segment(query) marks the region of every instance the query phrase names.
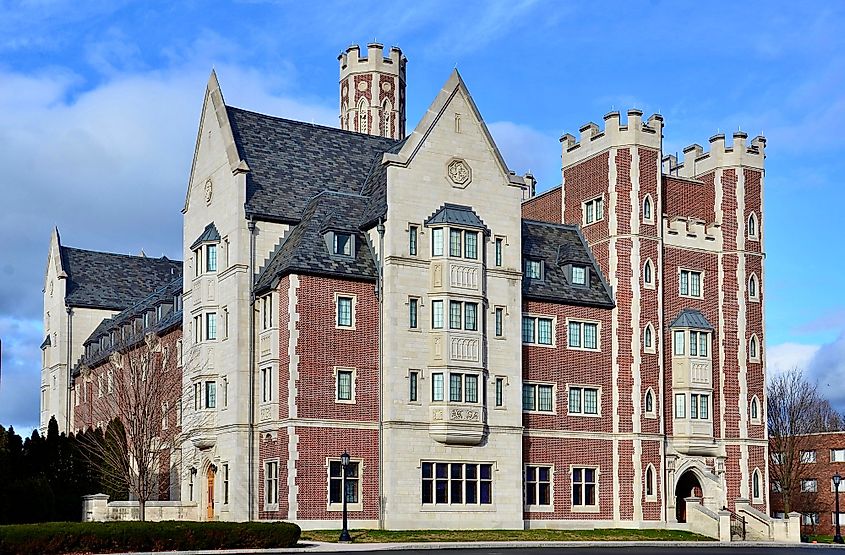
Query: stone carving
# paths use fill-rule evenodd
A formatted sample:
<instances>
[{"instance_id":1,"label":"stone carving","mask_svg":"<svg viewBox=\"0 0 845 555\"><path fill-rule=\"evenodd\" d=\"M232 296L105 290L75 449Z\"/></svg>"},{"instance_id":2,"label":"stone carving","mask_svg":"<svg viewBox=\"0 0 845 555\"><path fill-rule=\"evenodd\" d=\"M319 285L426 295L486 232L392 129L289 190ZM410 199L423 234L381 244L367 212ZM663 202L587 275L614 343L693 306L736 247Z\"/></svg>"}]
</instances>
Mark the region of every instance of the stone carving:
<instances>
[{"instance_id":1,"label":"stone carving","mask_svg":"<svg viewBox=\"0 0 845 555\"><path fill-rule=\"evenodd\" d=\"M443 419L443 410L441 409L434 409L432 412L432 420L438 421L442 421Z\"/></svg>"},{"instance_id":2,"label":"stone carving","mask_svg":"<svg viewBox=\"0 0 845 555\"><path fill-rule=\"evenodd\" d=\"M212 199L213 191L213 185L211 180L210 179L206 181L205 186L205 199L207 204L211 204L210 203Z\"/></svg>"},{"instance_id":3,"label":"stone carving","mask_svg":"<svg viewBox=\"0 0 845 555\"><path fill-rule=\"evenodd\" d=\"M461 159L454 159L447 165L447 172L449 178L455 186L463 188L467 186L472 180L471 169L467 163L467 162Z\"/></svg>"},{"instance_id":4,"label":"stone carving","mask_svg":"<svg viewBox=\"0 0 845 555\"><path fill-rule=\"evenodd\" d=\"M472 409L462 409L454 408L450 410L450 420L454 421L458 421L477 422L480 420L480 411Z\"/></svg>"}]
</instances>

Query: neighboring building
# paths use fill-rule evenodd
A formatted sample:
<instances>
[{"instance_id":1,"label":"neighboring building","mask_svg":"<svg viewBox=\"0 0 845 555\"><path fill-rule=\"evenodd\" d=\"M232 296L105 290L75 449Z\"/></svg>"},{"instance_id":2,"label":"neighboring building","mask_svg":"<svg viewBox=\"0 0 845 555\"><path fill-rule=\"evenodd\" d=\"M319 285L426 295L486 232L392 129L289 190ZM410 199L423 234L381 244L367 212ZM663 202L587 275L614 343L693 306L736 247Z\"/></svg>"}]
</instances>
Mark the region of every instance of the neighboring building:
<instances>
[{"instance_id":1,"label":"neighboring building","mask_svg":"<svg viewBox=\"0 0 845 555\"><path fill-rule=\"evenodd\" d=\"M801 529L803 534L834 535L836 522L834 474L838 472L843 479L839 486L840 498L840 526L845 532L845 432L824 432L806 436L799 442L800 452L794 455L801 458L801 471L792 497L791 510L801 513ZM784 488L776 477L781 475L777 466L787 463L785 454L777 451L773 441L771 446L770 473L772 477L770 484L771 494L771 515L777 518L784 518Z\"/></svg>"},{"instance_id":2,"label":"neighboring building","mask_svg":"<svg viewBox=\"0 0 845 555\"><path fill-rule=\"evenodd\" d=\"M347 449L353 460L347 492L352 526L394 528L498 528L590 526L661 527L686 520L685 498L696 495L710 511L747 505L768 514L763 347L762 187L765 140L735 133L730 147L722 134L710 138L710 151L688 146L682 164L662 151L663 117L630 110L625 124L617 111L606 115L604 130L591 123L581 127L581 138L562 136L562 185L536 197L533 176L517 176L507 167L460 75L454 71L414 130L405 137L405 59L395 47L385 59L381 45L370 44L365 59L354 46L340 56L341 130L293 121L226 106L214 72L208 82L184 208L183 360L183 420L177 467L182 502L198 504L200 520L286 519L310 528L337 526L343 497L339 457Z\"/></svg>"}]
</instances>

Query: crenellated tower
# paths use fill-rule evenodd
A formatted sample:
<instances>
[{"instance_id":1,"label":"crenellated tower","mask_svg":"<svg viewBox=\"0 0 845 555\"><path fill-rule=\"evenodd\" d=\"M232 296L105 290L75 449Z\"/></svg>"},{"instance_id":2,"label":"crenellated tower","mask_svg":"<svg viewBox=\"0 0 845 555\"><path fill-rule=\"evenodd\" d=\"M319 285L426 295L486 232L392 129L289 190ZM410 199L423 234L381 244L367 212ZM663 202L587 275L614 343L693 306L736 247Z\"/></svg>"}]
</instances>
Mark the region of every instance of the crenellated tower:
<instances>
[{"instance_id":1,"label":"crenellated tower","mask_svg":"<svg viewBox=\"0 0 845 555\"><path fill-rule=\"evenodd\" d=\"M361 57L359 46L355 45L350 46L338 57L340 64L340 125L341 129L374 135L400 139L405 137L406 97L406 59L398 47L391 47L387 58L383 54L383 44L371 43L367 47L367 57Z\"/></svg>"}]
</instances>

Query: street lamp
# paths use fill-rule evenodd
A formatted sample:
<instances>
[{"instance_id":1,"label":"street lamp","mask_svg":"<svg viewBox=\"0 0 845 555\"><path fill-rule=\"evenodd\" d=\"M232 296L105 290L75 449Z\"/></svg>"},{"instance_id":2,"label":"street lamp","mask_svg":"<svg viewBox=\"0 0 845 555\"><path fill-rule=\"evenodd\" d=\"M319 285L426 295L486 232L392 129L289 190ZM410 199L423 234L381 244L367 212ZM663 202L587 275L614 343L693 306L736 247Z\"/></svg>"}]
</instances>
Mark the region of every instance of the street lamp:
<instances>
[{"instance_id":1,"label":"street lamp","mask_svg":"<svg viewBox=\"0 0 845 555\"><path fill-rule=\"evenodd\" d=\"M842 479L837 470L832 479L835 487L835 529L836 533L833 539L834 543L842 544L845 543L840 532L840 520L839 497L839 486Z\"/></svg>"},{"instance_id":2,"label":"street lamp","mask_svg":"<svg viewBox=\"0 0 845 555\"><path fill-rule=\"evenodd\" d=\"M350 457L346 449L341 456L342 476L342 509L343 527L339 538L339 542L344 543L351 543L351 538L348 531L347 518L347 470L350 463Z\"/></svg>"}]
</instances>

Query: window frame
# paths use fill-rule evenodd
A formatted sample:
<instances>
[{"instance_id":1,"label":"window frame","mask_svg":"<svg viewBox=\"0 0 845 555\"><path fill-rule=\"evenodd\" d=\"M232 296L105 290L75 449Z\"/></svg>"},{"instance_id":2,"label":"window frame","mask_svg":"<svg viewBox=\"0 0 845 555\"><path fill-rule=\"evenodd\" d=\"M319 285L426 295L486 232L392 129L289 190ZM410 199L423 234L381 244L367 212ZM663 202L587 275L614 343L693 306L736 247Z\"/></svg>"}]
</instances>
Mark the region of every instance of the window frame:
<instances>
[{"instance_id":1,"label":"window frame","mask_svg":"<svg viewBox=\"0 0 845 555\"><path fill-rule=\"evenodd\" d=\"M746 224L746 236L748 240L755 241L759 241L760 237L759 225L759 221L754 210L749 215Z\"/></svg>"},{"instance_id":2,"label":"window frame","mask_svg":"<svg viewBox=\"0 0 845 555\"><path fill-rule=\"evenodd\" d=\"M657 407L656 396L652 387L648 387L643 397L643 414L645 418L653 419L657 417ZM651 408L648 407L648 403L649 395L651 398Z\"/></svg>"},{"instance_id":3,"label":"window frame","mask_svg":"<svg viewBox=\"0 0 845 555\"><path fill-rule=\"evenodd\" d=\"M656 288L656 284L654 264L650 258L647 258L643 266L643 284L644 288L652 290Z\"/></svg>"},{"instance_id":4,"label":"window frame","mask_svg":"<svg viewBox=\"0 0 845 555\"><path fill-rule=\"evenodd\" d=\"M202 387L203 399L202 397L204 410L217 409L217 384L215 380L205 380Z\"/></svg>"},{"instance_id":5,"label":"window frame","mask_svg":"<svg viewBox=\"0 0 845 555\"><path fill-rule=\"evenodd\" d=\"M420 298L412 296L408 300L408 329L415 331L420 331L419 322L419 314Z\"/></svg>"},{"instance_id":6,"label":"window frame","mask_svg":"<svg viewBox=\"0 0 845 555\"><path fill-rule=\"evenodd\" d=\"M523 314L521 332L522 345L530 345L538 347L551 348L555 348L557 341L557 316L547 315L532 313ZM550 326L550 343L542 343L538 340L540 339L539 325L541 320L545 322L548 321ZM525 330L525 324L526 320L532 320L532 341L526 341Z\"/></svg>"},{"instance_id":7,"label":"window frame","mask_svg":"<svg viewBox=\"0 0 845 555\"><path fill-rule=\"evenodd\" d=\"M505 335L504 317L505 317L505 306L494 306L494 316L493 320L494 330L494 335L493 333L495 339L504 339Z\"/></svg>"},{"instance_id":8,"label":"window frame","mask_svg":"<svg viewBox=\"0 0 845 555\"><path fill-rule=\"evenodd\" d=\"M523 465L523 507L525 511L538 512L554 512L554 477L555 473L554 469L554 465L545 463L527 463ZM547 503L543 503L539 502L541 498L540 494L544 485L546 489L546 496ZM547 473L547 480L541 480L541 470L545 470ZM533 498L534 502L529 502L529 489L533 489ZM529 480L529 475L532 474L533 469L533 479Z\"/></svg>"},{"instance_id":9,"label":"window frame","mask_svg":"<svg viewBox=\"0 0 845 555\"><path fill-rule=\"evenodd\" d=\"M339 457L327 457L325 462L326 476L326 510L329 512L341 512L343 509L343 496L349 493L344 491L343 480L343 466ZM347 511L358 512L364 510L363 501L363 475L365 466L363 458L350 458L350 466L356 465L357 475L353 476L346 475L347 490L351 483L357 496L357 501L351 501L347 500ZM340 501L332 501L332 480L339 480L341 483L341 497ZM332 476L332 463L336 463L340 468L340 476Z\"/></svg>"},{"instance_id":10,"label":"window frame","mask_svg":"<svg viewBox=\"0 0 845 555\"><path fill-rule=\"evenodd\" d=\"M642 214L642 223L654 224L655 219L654 218L655 207L650 193L647 193L643 198L641 214Z\"/></svg>"},{"instance_id":11,"label":"window frame","mask_svg":"<svg viewBox=\"0 0 845 555\"><path fill-rule=\"evenodd\" d=\"M678 267L678 293L680 297L696 299L704 299L705 283L705 271L692 269L683 267ZM692 295L692 275L698 275L698 295ZM684 275L686 275L686 286L687 292L683 293L684 281Z\"/></svg>"},{"instance_id":12,"label":"window frame","mask_svg":"<svg viewBox=\"0 0 845 555\"><path fill-rule=\"evenodd\" d=\"M656 340L654 327L650 322L646 324L643 330L643 350L645 353L654 354L656 353ZM646 340L650 337L651 341L647 343Z\"/></svg>"},{"instance_id":13,"label":"window frame","mask_svg":"<svg viewBox=\"0 0 845 555\"><path fill-rule=\"evenodd\" d=\"M523 381L522 396L522 413L528 413L550 415L557 415L557 384L552 382ZM550 388L550 396L551 410L544 410L540 409L540 388ZM534 390L533 397L533 408L526 408L525 397L526 388L530 388Z\"/></svg>"},{"instance_id":14,"label":"window frame","mask_svg":"<svg viewBox=\"0 0 845 555\"><path fill-rule=\"evenodd\" d=\"M441 257L445 255L444 234L445 227L436 227L432 229L431 238L431 257Z\"/></svg>"},{"instance_id":15,"label":"window frame","mask_svg":"<svg viewBox=\"0 0 845 555\"><path fill-rule=\"evenodd\" d=\"M216 273L218 270L218 262L217 243L209 243L204 246L205 253L205 264L204 262L205 273Z\"/></svg>"},{"instance_id":16,"label":"window frame","mask_svg":"<svg viewBox=\"0 0 845 555\"><path fill-rule=\"evenodd\" d=\"M445 321L445 299L435 299L431 301L431 329L435 329L440 330L445 329L446 322ZM437 321L439 316L439 322Z\"/></svg>"},{"instance_id":17,"label":"window frame","mask_svg":"<svg viewBox=\"0 0 845 555\"><path fill-rule=\"evenodd\" d=\"M760 302L760 289L759 280L755 272L751 272L748 280L747 289L748 292L747 297L750 302Z\"/></svg>"},{"instance_id":18,"label":"window frame","mask_svg":"<svg viewBox=\"0 0 845 555\"><path fill-rule=\"evenodd\" d=\"M409 403L420 404L419 387L420 377L421 371L413 369L408 372L408 395Z\"/></svg>"},{"instance_id":19,"label":"window frame","mask_svg":"<svg viewBox=\"0 0 845 555\"><path fill-rule=\"evenodd\" d=\"M420 461L420 504L424 511L434 507L441 511L444 507L471 508L476 511L483 507L487 507L491 510L495 509L493 484L493 473L497 470L494 462L476 461L469 462L459 461L448 461L428 459ZM470 484L466 482L472 482L475 502L466 502ZM438 499L438 487L440 483L444 483L445 502ZM445 476L439 476L437 471L441 468L437 465L445 465ZM469 477L467 471L469 466L474 467L475 478ZM460 500L452 500L456 489L459 493ZM482 499L486 485L487 501L483 503ZM461 485L455 489L452 482L456 482ZM461 470L456 473L452 468L457 466ZM429 490L429 501L426 501L426 494ZM427 467L431 475L426 477ZM488 477L484 478L486 469Z\"/></svg>"},{"instance_id":20,"label":"window frame","mask_svg":"<svg viewBox=\"0 0 845 555\"><path fill-rule=\"evenodd\" d=\"M333 231L332 234L332 247L331 252L332 256L335 256L347 258L354 258L356 253L355 236L352 232ZM339 238L344 237L348 240L344 243L347 248L342 248L340 253L338 250L340 243Z\"/></svg>"},{"instance_id":21,"label":"window frame","mask_svg":"<svg viewBox=\"0 0 845 555\"><path fill-rule=\"evenodd\" d=\"M347 330L356 330L356 314L357 295L343 292L335 292L334 295L335 315L334 322L336 329ZM340 309L342 300L350 300L350 306L349 325L341 324L341 316Z\"/></svg>"},{"instance_id":22,"label":"window frame","mask_svg":"<svg viewBox=\"0 0 845 555\"><path fill-rule=\"evenodd\" d=\"M217 341L217 312L206 312L204 316L204 341Z\"/></svg>"},{"instance_id":23,"label":"window frame","mask_svg":"<svg viewBox=\"0 0 845 555\"><path fill-rule=\"evenodd\" d=\"M569 350L576 350L592 352L601 352L601 336L602 322L595 320L568 318L566 320L566 348ZM595 340L596 344L595 348L585 347L586 331L586 325L595 325ZM579 325L578 345L572 345L571 331L573 323Z\"/></svg>"},{"instance_id":24,"label":"window frame","mask_svg":"<svg viewBox=\"0 0 845 555\"><path fill-rule=\"evenodd\" d=\"M528 258L524 258L523 267L523 273L525 278L534 280L543 281L544 275L544 265L542 260ZM536 263L536 276L533 270ZM529 267L533 269L529 273Z\"/></svg>"},{"instance_id":25,"label":"window frame","mask_svg":"<svg viewBox=\"0 0 845 555\"><path fill-rule=\"evenodd\" d=\"M279 503L279 470L280 462L278 458L265 460L263 465L264 475L264 490L263 501L265 511L277 511Z\"/></svg>"},{"instance_id":26,"label":"window frame","mask_svg":"<svg viewBox=\"0 0 845 555\"><path fill-rule=\"evenodd\" d=\"M260 368L261 384L261 403L269 403L273 402L273 382L274 374L272 365Z\"/></svg>"},{"instance_id":27,"label":"window frame","mask_svg":"<svg viewBox=\"0 0 845 555\"><path fill-rule=\"evenodd\" d=\"M586 227L604 220L604 195L599 195L582 202L582 227Z\"/></svg>"},{"instance_id":28,"label":"window frame","mask_svg":"<svg viewBox=\"0 0 845 555\"><path fill-rule=\"evenodd\" d=\"M566 388L567 392L567 416L594 418L600 418L602 415L602 387L598 385L567 384ZM596 412L594 413L585 411L586 399L586 391L595 391L596 401ZM579 408L576 412L572 410L572 393L578 390L579 402Z\"/></svg>"},{"instance_id":29,"label":"window frame","mask_svg":"<svg viewBox=\"0 0 845 555\"><path fill-rule=\"evenodd\" d=\"M654 502L658 501L657 488L657 474L653 464L649 463L646 467L643 477L643 494L646 502ZM649 474L651 478L651 482L649 485ZM649 493L649 486L651 486L651 493Z\"/></svg>"},{"instance_id":30,"label":"window frame","mask_svg":"<svg viewBox=\"0 0 845 555\"><path fill-rule=\"evenodd\" d=\"M356 404L356 392L357 372L357 368L338 366L333 367L334 389L334 402L338 404ZM349 398L341 398L341 375L349 375Z\"/></svg>"},{"instance_id":31,"label":"window frame","mask_svg":"<svg viewBox=\"0 0 845 555\"><path fill-rule=\"evenodd\" d=\"M419 232L420 226L417 224L409 224L408 229L408 250L409 256L418 256L419 248Z\"/></svg>"},{"instance_id":32,"label":"window frame","mask_svg":"<svg viewBox=\"0 0 845 555\"><path fill-rule=\"evenodd\" d=\"M762 344L758 338L756 333L752 333L749 339L748 344L748 358L749 362L757 363L761 362L761 358Z\"/></svg>"},{"instance_id":33,"label":"window frame","mask_svg":"<svg viewBox=\"0 0 845 555\"><path fill-rule=\"evenodd\" d=\"M505 238L502 236L494 236L494 267L503 267L503 255Z\"/></svg>"},{"instance_id":34,"label":"window frame","mask_svg":"<svg viewBox=\"0 0 845 555\"><path fill-rule=\"evenodd\" d=\"M600 513L600 467L596 465L570 465L569 473L570 481L570 511L584 513ZM593 499L594 503L590 504L586 503L587 495L587 486L591 484L593 487ZM580 484L581 492L580 498L583 502L575 504L575 490ZM586 478L586 471L590 469L593 473L593 482L588 482ZM576 471L581 470L581 480L576 482Z\"/></svg>"}]
</instances>

